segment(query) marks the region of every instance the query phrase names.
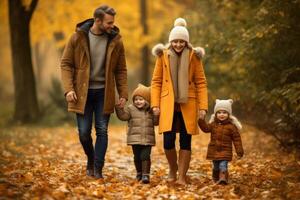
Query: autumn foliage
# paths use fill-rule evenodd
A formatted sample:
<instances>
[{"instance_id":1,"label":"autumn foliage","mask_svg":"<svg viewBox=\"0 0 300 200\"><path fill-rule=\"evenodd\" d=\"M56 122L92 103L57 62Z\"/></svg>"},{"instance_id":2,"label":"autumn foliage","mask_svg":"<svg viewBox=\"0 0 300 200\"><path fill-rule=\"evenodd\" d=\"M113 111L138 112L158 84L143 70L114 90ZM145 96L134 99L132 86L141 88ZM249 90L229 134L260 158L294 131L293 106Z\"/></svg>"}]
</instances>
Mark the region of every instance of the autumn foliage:
<instances>
[{"instance_id":1,"label":"autumn foliage","mask_svg":"<svg viewBox=\"0 0 300 200\"><path fill-rule=\"evenodd\" d=\"M245 157L240 160L235 159L229 164L230 184L226 186L215 185L211 179L211 162L205 159L209 135L204 133L193 137L192 150L192 161L188 172L189 184L185 187L174 184L170 184L166 182L168 166L162 147L162 135L157 135L157 145L153 149L152 155L151 184L147 185L135 181L135 172L131 148L126 145L126 126L111 126L109 130L109 143L104 172L105 180L96 180L85 175L86 158L81 147L75 127L66 125L58 128L20 127L1 129L0 190L0 196L9 199L95 199L99 198L108 199L229 199L300 199L299 185L300 163L295 161L294 157L285 153L278 149L278 143L271 137L251 127L247 127L242 134L245 150Z\"/></svg>"}]
</instances>

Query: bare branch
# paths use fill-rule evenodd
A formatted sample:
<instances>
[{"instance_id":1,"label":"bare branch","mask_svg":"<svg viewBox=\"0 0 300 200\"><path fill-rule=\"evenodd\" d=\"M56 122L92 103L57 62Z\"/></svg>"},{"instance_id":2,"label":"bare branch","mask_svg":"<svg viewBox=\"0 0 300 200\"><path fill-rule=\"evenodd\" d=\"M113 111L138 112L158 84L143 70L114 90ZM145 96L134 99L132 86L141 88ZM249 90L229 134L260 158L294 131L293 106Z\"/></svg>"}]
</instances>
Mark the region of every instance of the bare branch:
<instances>
[{"instance_id":1,"label":"bare branch","mask_svg":"<svg viewBox=\"0 0 300 200\"><path fill-rule=\"evenodd\" d=\"M30 6L29 5L29 10L27 12L27 16L28 18L26 19L30 20L35 9L38 3L38 0L32 0Z\"/></svg>"}]
</instances>

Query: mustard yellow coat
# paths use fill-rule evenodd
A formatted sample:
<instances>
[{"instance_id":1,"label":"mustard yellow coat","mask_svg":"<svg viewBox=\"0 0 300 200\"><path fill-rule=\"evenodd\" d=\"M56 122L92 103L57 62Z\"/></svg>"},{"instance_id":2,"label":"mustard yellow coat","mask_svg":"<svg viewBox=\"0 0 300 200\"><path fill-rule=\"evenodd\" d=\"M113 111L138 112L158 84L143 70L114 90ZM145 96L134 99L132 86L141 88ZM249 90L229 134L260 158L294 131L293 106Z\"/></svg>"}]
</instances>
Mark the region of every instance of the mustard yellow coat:
<instances>
[{"instance_id":1,"label":"mustard yellow coat","mask_svg":"<svg viewBox=\"0 0 300 200\"><path fill-rule=\"evenodd\" d=\"M157 58L151 84L151 107L160 107L159 132L160 133L171 131L172 127L174 110L174 97L173 86L171 78L169 58L167 51L169 50L164 49L161 55ZM199 109L208 110L207 84L206 79L201 59L196 55L194 50L190 48L189 61L190 61L189 68L189 77L187 77L189 81L188 96L188 103L181 103L180 106L186 128L188 133L192 135L198 134L199 132L197 124L198 113Z\"/></svg>"}]
</instances>

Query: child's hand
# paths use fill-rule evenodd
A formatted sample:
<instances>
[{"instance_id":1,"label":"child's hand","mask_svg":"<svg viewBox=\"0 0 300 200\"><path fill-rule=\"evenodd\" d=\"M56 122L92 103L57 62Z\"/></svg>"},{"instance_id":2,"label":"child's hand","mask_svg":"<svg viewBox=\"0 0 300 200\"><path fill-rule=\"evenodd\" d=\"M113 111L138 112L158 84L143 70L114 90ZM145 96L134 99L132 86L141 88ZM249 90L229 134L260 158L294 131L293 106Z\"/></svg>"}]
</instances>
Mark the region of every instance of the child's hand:
<instances>
[{"instance_id":1,"label":"child's hand","mask_svg":"<svg viewBox=\"0 0 300 200\"><path fill-rule=\"evenodd\" d=\"M199 115L199 119L203 119L201 120L205 119L206 111L204 110L199 110L198 115Z\"/></svg>"},{"instance_id":2,"label":"child's hand","mask_svg":"<svg viewBox=\"0 0 300 200\"><path fill-rule=\"evenodd\" d=\"M120 103L118 103L114 105L116 106L114 107L121 109L125 108L124 107L124 105Z\"/></svg>"}]
</instances>

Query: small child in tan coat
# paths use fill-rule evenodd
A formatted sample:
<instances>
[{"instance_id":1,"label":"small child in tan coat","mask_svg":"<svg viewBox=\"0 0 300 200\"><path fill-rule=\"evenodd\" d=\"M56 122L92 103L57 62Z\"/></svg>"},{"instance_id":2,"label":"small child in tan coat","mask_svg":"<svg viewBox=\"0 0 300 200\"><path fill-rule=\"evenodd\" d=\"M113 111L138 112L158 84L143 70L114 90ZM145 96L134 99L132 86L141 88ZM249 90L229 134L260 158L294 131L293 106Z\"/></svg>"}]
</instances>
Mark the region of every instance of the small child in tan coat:
<instances>
[{"instance_id":1,"label":"small child in tan coat","mask_svg":"<svg viewBox=\"0 0 300 200\"><path fill-rule=\"evenodd\" d=\"M228 184L228 162L232 160L232 143L234 144L238 157L242 158L244 152L240 135L239 131L241 130L242 126L240 122L232 114L232 105L233 101L231 99L227 100L221 100L217 99L214 109L214 113L211 117L208 125L205 120L199 119L198 124L203 132L211 132L211 140L208 146L207 157L208 160L212 160L213 164L213 170L212 177L214 181L220 184Z\"/></svg>"},{"instance_id":2,"label":"small child in tan coat","mask_svg":"<svg viewBox=\"0 0 300 200\"><path fill-rule=\"evenodd\" d=\"M147 87L141 84L140 83L134 91L132 96L133 104L131 104L126 108L120 107L116 104L116 112L119 119L123 121L128 121L127 144L132 146L134 157L134 162L137 173L136 179L139 181L142 180L143 183L150 183L150 174L151 158L150 160L151 149L155 144L155 135L154 126L158 124L159 115L154 115L150 107L150 87Z\"/></svg>"}]
</instances>

